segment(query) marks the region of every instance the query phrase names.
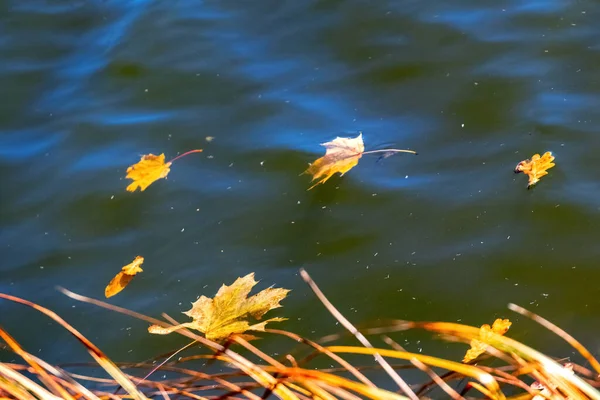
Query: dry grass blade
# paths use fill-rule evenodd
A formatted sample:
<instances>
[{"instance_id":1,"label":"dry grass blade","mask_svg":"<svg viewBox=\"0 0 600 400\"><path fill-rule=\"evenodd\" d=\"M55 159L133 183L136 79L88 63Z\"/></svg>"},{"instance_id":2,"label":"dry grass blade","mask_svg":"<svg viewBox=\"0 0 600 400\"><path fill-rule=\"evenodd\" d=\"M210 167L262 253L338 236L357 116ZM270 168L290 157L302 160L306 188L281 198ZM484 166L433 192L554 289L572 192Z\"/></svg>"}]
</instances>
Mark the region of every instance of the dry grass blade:
<instances>
[{"instance_id":1,"label":"dry grass blade","mask_svg":"<svg viewBox=\"0 0 600 400\"><path fill-rule=\"evenodd\" d=\"M58 315L50 310L29 301L13 296L2 293L0 293L1 298L28 306L46 315L58 323L70 332L74 336L85 346L89 353L100 366L108 373L131 395L133 399L140 400L147 400L146 396L138 390L131 380L99 349L79 332Z\"/></svg>"},{"instance_id":2,"label":"dry grass blade","mask_svg":"<svg viewBox=\"0 0 600 400\"><path fill-rule=\"evenodd\" d=\"M36 398L24 388L14 382L9 380L5 378L0 374L0 398L3 399L6 397L2 397L6 395L13 396L8 398L13 398L21 400L36 400Z\"/></svg>"},{"instance_id":3,"label":"dry grass blade","mask_svg":"<svg viewBox=\"0 0 600 400\"><path fill-rule=\"evenodd\" d=\"M396 393L375 387L375 388L335 375L322 372L318 370L298 368L286 368L282 370L275 370L280 374L303 385L308 381L314 383L322 383L334 386L343 389L350 390L368 398L376 400L405 400L408 398ZM266 367L265 370L272 370L274 367Z\"/></svg>"},{"instance_id":4,"label":"dry grass blade","mask_svg":"<svg viewBox=\"0 0 600 400\"><path fill-rule=\"evenodd\" d=\"M296 400L299 398L286 387L282 385L272 376L256 365L237 353L225 348L219 344L215 342L193 333L187 329L177 329L177 333L199 342L208 348L227 356L226 362L233 364L250 377L267 389L271 389L276 396L283 400ZM95 299L80 295L63 288L58 288L61 292L69 297L79 301L92 304L127 315L167 328L174 326L163 321L153 318Z\"/></svg>"},{"instance_id":5,"label":"dry grass blade","mask_svg":"<svg viewBox=\"0 0 600 400\"><path fill-rule=\"evenodd\" d=\"M363 374L359 372L357 368L356 368L339 356L329 351L324 347L317 343L301 337L293 333L281 330L273 329L267 329L266 332L278 334L286 336L291 338L299 342L305 343L310 346L314 348L318 351L326 355L331 358L343 367L363 383L374 388L376 386Z\"/></svg>"},{"instance_id":6,"label":"dry grass blade","mask_svg":"<svg viewBox=\"0 0 600 400\"><path fill-rule=\"evenodd\" d=\"M580 377L572 373L556 362L549 357L517 341L507 337L499 335L491 335L485 343L507 354L515 355L522 358L531 366L542 372L547 376L551 376L556 379L559 386L564 387L564 392L569 392L575 388L579 391L587 396L591 399L600 400L600 393L587 382ZM450 335L468 340L479 337L479 329L470 326L452 323L432 322L425 322L423 323L415 323L414 326L435 332Z\"/></svg>"},{"instance_id":7,"label":"dry grass blade","mask_svg":"<svg viewBox=\"0 0 600 400\"><path fill-rule=\"evenodd\" d=\"M326 348L335 353L358 354L365 354L374 355L378 353L386 357L409 360L416 359L427 365L442 368L451 371L457 372L463 375L477 380L483 384L495 396L492 398L503 399L504 397L496 380L492 375L477 368L477 367L435 357L419 354L394 350L367 348L351 346L330 346Z\"/></svg>"},{"instance_id":8,"label":"dry grass blade","mask_svg":"<svg viewBox=\"0 0 600 400\"><path fill-rule=\"evenodd\" d=\"M362 345L369 348L373 348L373 347L363 334L358 331L333 305L322 292L306 271L302 267L300 273L303 279L310 287L329 312L349 331L356 337ZM382 356L377 353L374 353L375 359L383 368L409 398L413 400L418 400L418 398L408 385L397 373Z\"/></svg>"},{"instance_id":9,"label":"dry grass blade","mask_svg":"<svg viewBox=\"0 0 600 400\"><path fill-rule=\"evenodd\" d=\"M55 394L62 397L67 400L75 400L65 389L52 379L44 369L38 364L34 358L29 355L30 354L21 348L17 341L0 326L0 337L9 345L11 349L28 363L34 370L38 377L46 386L50 390Z\"/></svg>"},{"instance_id":10,"label":"dry grass blade","mask_svg":"<svg viewBox=\"0 0 600 400\"><path fill-rule=\"evenodd\" d=\"M600 364L596 358L576 339L572 336L551 322L540 316L524 308L512 303L507 306L511 310L529 318L535 321L560 337L568 343L580 353L590 364L599 375L600 373Z\"/></svg>"},{"instance_id":11,"label":"dry grass blade","mask_svg":"<svg viewBox=\"0 0 600 400\"><path fill-rule=\"evenodd\" d=\"M21 392L21 387L36 395L38 399L45 400L61 400L61 398L53 394L35 382L9 367L3 363L0 363L0 381L2 377L7 381L6 386L11 392ZM14 384L20 385L18 387ZM28 397L22 397L26 399Z\"/></svg>"},{"instance_id":12,"label":"dry grass blade","mask_svg":"<svg viewBox=\"0 0 600 400\"><path fill-rule=\"evenodd\" d=\"M336 397L335 397L315 383L311 381L307 381L302 384L312 393L312 397L315 398L325 400L337 400ZM267 397L262 397L265 398Z\"/></svg>"},{"instance_id":13,"label":"dry grass blade","mask_svg":"<svg viewBox=\"0 0 600 400\"><path fill-rule=\"evenodd\" d=\"M29 354L37 363L47 371L53 375L67 382L71 387L73 393L77 393L78 396L91 400L98 400L98 397L78 382L69 374L57 367L49 364L43 360L31 354Z\"/></svg>"},{"instance_id":14,"label":"dry grass blade","mask_svg":"<svg viewBox=\"0 0 600 400\"><path fill-rule=\"evenodd\" d=\"M423 363L415 358L413 358L409 361L416 367L427 374L432 379L431 384L436 384L454 400L465 400L462 396L447 384L443 378L436 374L433 370ZM396 351L400 351L404 352L406 351L403 347L386 335L382 335L382 340ZM426 387L428 386L422 386L421 390ZM419 396L419 391L417 391L417 395Z\"/></svg>"},{"instance_id":15,"label":"dry grass blade","mask_svg":"<svg viewBox=\"0 0 600 400\"><path fill-rule=\"evenodd\" d=\"M314 384L317 385L322 388L332 393L339 398L347 400L361 400L361 398L347 391L331 385L326 384L321 382L318 382Z\"/></svg>"},{"instance_id":16,"label":"dry grass blade","mask_svg":"<svg viewBox=\"0 0 600 400\"><path fill-rule=\"evenodd\" d=\"M425 364L415 358L414 358L409 361L413 364L422 371L426 373L436 384L454 400L464 400L464 398L457 392L453 389L438 375L430 368Z\"/></svg>"}]
</instances>

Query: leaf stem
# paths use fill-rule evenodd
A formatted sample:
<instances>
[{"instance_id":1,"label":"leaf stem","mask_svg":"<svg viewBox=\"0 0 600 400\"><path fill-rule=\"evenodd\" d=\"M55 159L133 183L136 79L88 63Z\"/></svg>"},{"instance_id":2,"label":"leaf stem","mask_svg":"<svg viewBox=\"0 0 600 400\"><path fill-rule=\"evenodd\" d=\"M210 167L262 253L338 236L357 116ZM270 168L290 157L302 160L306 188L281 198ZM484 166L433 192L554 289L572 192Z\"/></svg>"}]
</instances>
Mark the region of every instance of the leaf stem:
<instances>
[{"instance_id":1,"label":"leaf stem","mask_svg":"<svg viewBox=\"0 0 600 400\"><path fill-rule=\"evenodd\" d=\"M194 149L196 150L191 150L177 156L168 162L171 163L187 155L194 153L198 153L204 151L201 149Z\"/></svg>"},{"instance_id":2,"label":"leaf stem","mask_svg":"<svg viewBox=\"0 0 600 400\"><path fill-rule=\"evenodd\" d=\"M417 155L418 154L417 152L412 150L396 149L382 149L380 150L375 150L367 151L362 153L363 155L367 154L380 153L386 152L390 152L399 153L397 152L409 153Z\"/></svg>"}]
</instances>

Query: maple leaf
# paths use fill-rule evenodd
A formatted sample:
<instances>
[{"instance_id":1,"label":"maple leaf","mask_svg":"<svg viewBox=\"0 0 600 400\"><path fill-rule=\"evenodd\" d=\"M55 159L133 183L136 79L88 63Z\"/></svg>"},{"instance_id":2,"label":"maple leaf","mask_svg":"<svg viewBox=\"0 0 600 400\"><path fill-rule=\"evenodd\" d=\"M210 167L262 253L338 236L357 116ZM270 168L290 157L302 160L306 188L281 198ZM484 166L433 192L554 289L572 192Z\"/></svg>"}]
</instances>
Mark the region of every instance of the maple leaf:
<instances>
[{"instance_id":1,"label":"maple leaf","mask_svg":"<svg viewBox=\"0 0 600 400\"><path fill-rule=\"evenodd\" d=\"M515 169L515 173L523 172L525 174L529 176L528 188L529 188L539 182L540 178L548 174L547 170L555 166L553 162L555 158L549 151L540 156L539 154L535 154L531 159L524 160L518 163Z\"/></svg>"},{"instance_id":2,"label":"maple leaf","mask_svg":"<svg viewBox=\"0 0 600 400\"><path fill-rule=\"evenodd\" d=\"M487 347L487 343L495 335L504 335L508 330L512 324L508 319L496 319L491 327L487 324L482 325L480 329L479 339L472 339L470 343L471 347L466 353L463 359L463 363L468 363L478 358L482 354L484 353Z\"/></svg>"},{"instance_id":3,"label":"maple leaf","mask_svg":"<svg viewBox=\"0 0 600 400\"><path fill-rule=\"evenodd\" d=\"M272 318L259 323L251 324L247 319L249 315L258 320L270 310L281 307L280 303L288 294L290 290L279 288L268 288L248 298L248 294L257 283L254 279L254 272L238 279L230 286L222 285L213 299L203 296L192 304L192 308L184 313L194 321L167 328L156 325L149 326L148 331L155 334L167 334L181 328L191 328L204 333L207 339L214 340L224 339L233 334L239 334L249 331L264 331L266 324L270 322L277 322L286 320L286 318Z\"/></svg>"},{"instance_id":4,"label":"maple leaf","mask_svg":"<svg viewBox=\"0 0 600 400\"><path fill-rule=\"evenodd\" d=\"M324 183L336 173L340 173L340 177L357 165L362 155L376 153L385 153L385 158L394 153L403 152L418 154L410 150L388 149L369 151L365 152L362 132L356 138L349 138L337 137L332 141L320 144L326 148L326 154L312 163L304 172L313 175L312 181L318 180L308 190L313 189L316 185Z\"/></svg>"},{"instance_id":5,"label":"maple leaf","mask_svg":"<svg viewBox=\"0 0 600 400\"><path fill-rule=\"evenodd\" d=\"M125 288L130 282L137 273L143 272L142 268L140 267L144 260L143 256L137 256L133 261L133 262L123 267L121 271L109 282L105 289L105 297L108 298L113 296L117 294Z\"/></svg>"},{"instance_id":6,"label":"maple leaf","mask_svg":"<svg viewBox=\"0 0 600 400\"><path fill-rule=\"evenodd\" d=\"M165 155L161 154L157 156L152 154L143 155L138 163L135 164L128 167L126 178L134 181L127 186L126 190L130 192L136 191L138 187L143 191L154 182L162 178L166 178L170 171L170 167L175 160L192 153L202 152L202 149L196 149L184 153L165 163Z\"/></svg>"}]
</instances>

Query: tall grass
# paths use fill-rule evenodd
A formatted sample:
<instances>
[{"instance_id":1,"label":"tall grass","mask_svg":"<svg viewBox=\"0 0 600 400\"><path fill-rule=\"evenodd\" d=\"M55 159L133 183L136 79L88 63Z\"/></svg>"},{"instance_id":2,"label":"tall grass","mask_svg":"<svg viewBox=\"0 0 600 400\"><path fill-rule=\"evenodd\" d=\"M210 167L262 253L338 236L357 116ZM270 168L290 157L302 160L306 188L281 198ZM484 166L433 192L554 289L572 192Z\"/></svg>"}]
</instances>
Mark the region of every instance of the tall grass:
<instances>
[{"instance_id":1,"label":"tall grass","mask_svg":"<svg viewBox=\"0 0 600 400\"><path fill-rule=\"evenodd\" d=\"M209 340L185 328L175 331L192 341L181 349L159 356L154 360L134 364L113 362L96 346L57 314L39 305L17 297L0 293L0 298L35 309L60 324L85 347L93 360L68 366L53 366L26 351L7 331L0 327L0 337L8 350L18 355L21 362L0 363L0 399L146 399L153 398L224 399L228 398L257 400L272 397L283 399L343 399L352 400L361 399L476 398L503 399L600 399L600 364L588 350L574 338L547 320L515 305L509 305L510 309L539 323L565 340L586 360L586 367L544 354L507 336L492 334L482 338L478 327L446 322L397 321L387 326L358 330L329 301L306 272L301 270L301 275L336 320L357 339L357 346L344 346L336 344L345 335L339 334L315 341L284 330L267 329L261 342L252 342L241 336L233 336L221 343ZM406 351L385 334L414 329L426 330L450 341L468 343L475 339L485 342L486 354L473 362L467 363ZM160 320L61 289L62 293L78 301L85 302L168 328L178 323L166 315ZM268 355L253 343L262 343L270 337L289 338L290 352L277 359ZM378 370L389 377L389 383L382 387L376 385L364 374L369 370ZM338 367L314 369L308 363L316 358L327 358ZM407 383L402 376L406 369L421 371L422 381ZM228 372L215 373L215 368L199 368L196 360L205 360L217 366L227 367ZM389 348L377 348L371 345L370 337L381 337ZM363 365L352 364L343 357L365 356ZM74 373L73 366L89 368L90 374ZM299 344L304 352L302 360L292 356ZM98 378L98 369L105 370L105 377ZM159 370L169 378L157 378Z\"/></svg>"}]
</instances>

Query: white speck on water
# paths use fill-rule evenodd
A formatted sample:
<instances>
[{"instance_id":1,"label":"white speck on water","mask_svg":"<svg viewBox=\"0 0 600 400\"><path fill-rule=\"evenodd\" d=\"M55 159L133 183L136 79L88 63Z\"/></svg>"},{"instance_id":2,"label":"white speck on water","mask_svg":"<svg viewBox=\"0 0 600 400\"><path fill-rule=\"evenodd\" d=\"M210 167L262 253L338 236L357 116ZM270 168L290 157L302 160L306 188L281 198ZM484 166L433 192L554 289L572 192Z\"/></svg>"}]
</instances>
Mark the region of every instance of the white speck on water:
<instances>
[{"instance_id":1,"label":"white speck on water","mask_svg":"<svg viewBox=\"0 0 600 400\"><path fill-rule=\"evenodd\" d=\"M379 254L378 253L379 252L374 253L374 257L375 257Z\"/></svg>"},{"instance_id":2,"label":"white speck on water","mask_svg":"<svg viewBox=\"0 0 600 400\"><path fill-rule=\"evenodd\" d=\"M113 194L110 199L112 199L110 200L114 199L115 196Z\"/></svg>"},{"instance_id":3,"label":"white speck on water","mask_svg":"<svg viewBox=\"0 0 600 400\"><path fill-rule=\"evenodd\" d=\"M465 124L463 124L465 123L461 124L461 128L462 126L464 129Z\"/></svg>"},{"instance_id":4,"label":"white speck on water","mask_svg":"<svg viewBox=\"0 0 600 400\"><path fill-rule=\"evenodd\" d=\"M266 161L261 161L260 164L262 166L264 166L264 162Z\"/></svg>"},{"instance_id":5,"label":"white speck on water","mask_svg":"<svg viewBox=\"0 0 600 400\"><path fill-rule=\"evenodd\" d=\"M185 230L185 228L183 228L182 227L181 232L184 232Z\"/></svg>"},{"instance_id":6,"label":"white speck on water","mask_svg":"<svg viewBox=\"0 0 600 400\"><path fill-rule=\"evenodd\" d=\"M201 210L198 208L195 210L198 212Z\"/></svg>"},{"instance_id":7,"label":"white speck on water","mask_svg":"<svg viewBox=\"0 0 600 400\"><path fill-rule=\"evenodd\" d=\"M509 240L511 236L509 236L511 235L507 236L507 240Z\"/></svg>"},{"instance_id":8,"label":"white speck on water","mask_svg":"<svg viewBox=\"0 0 600 400\"><path fill-rule=\"evenodd\" d=\"M407 175L406 174L405 179L408 179L409 176Z\"/></svg>"}]
</instances>

